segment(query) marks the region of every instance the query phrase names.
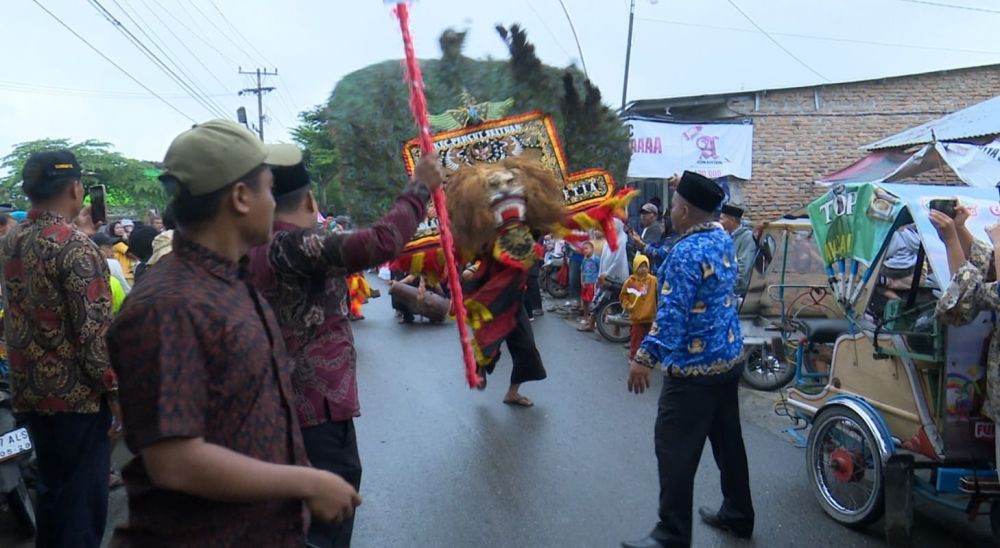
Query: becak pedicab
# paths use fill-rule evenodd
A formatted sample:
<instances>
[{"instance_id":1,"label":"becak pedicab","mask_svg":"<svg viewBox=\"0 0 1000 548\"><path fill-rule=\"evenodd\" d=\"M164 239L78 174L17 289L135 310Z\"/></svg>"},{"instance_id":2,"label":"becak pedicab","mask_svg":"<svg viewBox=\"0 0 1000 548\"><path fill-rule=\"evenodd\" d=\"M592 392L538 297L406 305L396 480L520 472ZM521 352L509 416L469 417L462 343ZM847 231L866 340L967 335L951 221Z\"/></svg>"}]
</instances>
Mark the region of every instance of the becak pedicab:
<instances>
[{"instance_id":1,"label":"becak pedicab","mask_svg":"<svg viewBox=\"0 0 1000 548\"><path fill-rule=\"evenodd\" d=\"M741 331L743 335L744 359L743 381L748 385L758 390L776 390L785 386L795 377L798 349L804 338L802 320L843 320L843 312L834 305L821 257L812 237L812 229L806 208L802 208L759 226L758 248L746 295L742 299L740 310ZM829 354L819 344L807 349L808 356L818 363L821 359L813 354Z\"/></svg>"},{"instance_id":2,"label":"becak pedicab","mask_svg":"<svg viewBox=\"0 0 1000 548\"><path fill-rule=\"evenodd\" d=\"M984 350L994 319L985 312L976 320L960 326L944 325L934 310L951 277L944 245L929 220L928 203L933 199L957 197L975 213L966 223L974 237L986 239L984 227L997 222L1000 212L993 189L895 184L838 185L808 207L814 236L826 266L829 286L846 319L835 336L833 360L824 384L817 390L789 388L782 410L811 424L807 447L807 470L812 489L824 511L835 520L850 527L864 527L884 516L889 544L908 544L915 495L969 514L970 519L988 513L994 538L1000 541L1000 487L995 466L994 423L981 412L986 392ZM912 224L920 241L908 291L883 291L886 253L896 233ZM869 304L879 291L890 296L878 307Z\"/></svg>"}]
</instances>

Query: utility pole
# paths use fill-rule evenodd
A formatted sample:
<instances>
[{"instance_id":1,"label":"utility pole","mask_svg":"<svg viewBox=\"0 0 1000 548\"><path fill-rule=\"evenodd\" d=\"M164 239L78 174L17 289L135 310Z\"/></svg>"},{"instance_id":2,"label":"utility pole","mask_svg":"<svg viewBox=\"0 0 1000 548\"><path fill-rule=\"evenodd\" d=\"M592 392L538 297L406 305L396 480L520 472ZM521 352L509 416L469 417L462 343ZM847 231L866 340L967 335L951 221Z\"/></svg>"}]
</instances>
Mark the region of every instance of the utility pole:
<instances>
[{"instance_id":1,"label":"utility pole","mask_svg":"<svg viewBox=\"0 0 1000 548\"><path fill-rule=\"evenodd\" d=\"M247 93L254 93L257 97L259 118L257 130L260 140L264 141L264 121L263 106L262 102L263 94L277 89L273 86L267 87L262 87L262 76L277 76L278 72L276 68L273 72L268 72L265 68L263 71L259 68L254 72L242 71L241 66L237 72L242 75L256 75L256 88L247 88L240 91L239 94L241 96Z\"/></svg>"},{"instance_id":2,"label":"utility pole","mask_svg":"<svg viewBox=\"0 0 1000 548\"><path fill-rule=\"evenodd\" d=\"M631 0L630 5L628 32L623 85L621 109L622 113L624 113L627 99L627 90L629 78L630 59L632 43L635 6L635 0Z\"/></svg>"}]
</instances>

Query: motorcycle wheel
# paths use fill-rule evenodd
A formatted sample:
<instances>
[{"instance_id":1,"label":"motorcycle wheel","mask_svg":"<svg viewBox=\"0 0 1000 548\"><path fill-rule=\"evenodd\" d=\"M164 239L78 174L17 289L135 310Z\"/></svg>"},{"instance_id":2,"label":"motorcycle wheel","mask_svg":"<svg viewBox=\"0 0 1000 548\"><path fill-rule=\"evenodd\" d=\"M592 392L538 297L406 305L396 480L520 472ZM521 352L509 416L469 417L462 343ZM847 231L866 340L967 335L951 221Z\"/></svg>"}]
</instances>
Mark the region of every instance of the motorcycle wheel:
<instances>
[{"instance_id":1,"label":"motorcycle wheel","mask_svg":"<svg viewBox=\"0 0 1000 548\"><path fill-rule=\"evenodd\" d=\"M742 377L746 384L755 389L765 391L772 391L780 389L790 382L795 375L795 368L793 364L786 363L774 356L763 345L758 345L748 350L744 362Z\"/></svg>"},{"instance_id":2,"label":"motorcycle wheel","mask_svg":"<svg viewBox=\"0 0 1000 548\"><path fill-rule=\"evenodd\" d=\"M623 308L619 300L615 299L604 303L596 310L596 326L599 333L607 340L613 343L623 343L630 341L630 332L631 326L615 321L615 318L621 317L624 313Z\"/></svg>"},{"instance_id":3,"label":"motorcycle wheel","mask_svg":"<svg viewBox=\"0 0 1000 548\"><path fill-rule=\"evenodd\" d=\"M555 268L551 268L543 271L541 278L541 285L544 290L555 299L565 299L569 293L568 287L560 284L558 280L559 273L559 269Z\"/></svg>"},{"instance_id":4,"label":"motorcycle wheel","mask_svg":"<svg viewBox=\"0 0 1000 548\"><path fill-rule=\"evenodd\" d=\"M6 494L7 503L18 523L19 532L26 536L33 536L36 532L36 518L33 504L23 478L20 478L17 487L12 491Z\"/></svg>"}]
</instances>

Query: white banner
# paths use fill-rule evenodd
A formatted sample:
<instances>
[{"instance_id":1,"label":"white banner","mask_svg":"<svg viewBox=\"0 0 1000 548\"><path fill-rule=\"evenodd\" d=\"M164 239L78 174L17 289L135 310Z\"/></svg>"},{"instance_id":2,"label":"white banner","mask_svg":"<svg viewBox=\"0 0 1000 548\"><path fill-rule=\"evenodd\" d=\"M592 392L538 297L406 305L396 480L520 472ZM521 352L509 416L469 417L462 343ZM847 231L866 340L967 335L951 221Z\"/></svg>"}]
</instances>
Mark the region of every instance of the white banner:
<instances>
[{"instance_id":1,"label":"white banner","mask_svg":"<svg viewBox=\"0 0 1000 548\"><path fill-rule=\"evenodd\" d=\"M751 179L753 130L752 124L683 124L632 119L624 121L630 129L632 155L628 173L628 177L645 178L666 178L686 170L696 172L711 178L717 178L730 175L747 180Z\"/></svg>"},{"instance_id":2,"label":"white banner","mask_svg":"<svg viewBox=\"0 0 1000 548\"><path fill-rule=\"evenodd\" d=\"M981 145L958 143L936 143L935 148L962 181L971 186L989 188L993 188L1000 184L1000 139Z\"/></svg>"}]
</instances>

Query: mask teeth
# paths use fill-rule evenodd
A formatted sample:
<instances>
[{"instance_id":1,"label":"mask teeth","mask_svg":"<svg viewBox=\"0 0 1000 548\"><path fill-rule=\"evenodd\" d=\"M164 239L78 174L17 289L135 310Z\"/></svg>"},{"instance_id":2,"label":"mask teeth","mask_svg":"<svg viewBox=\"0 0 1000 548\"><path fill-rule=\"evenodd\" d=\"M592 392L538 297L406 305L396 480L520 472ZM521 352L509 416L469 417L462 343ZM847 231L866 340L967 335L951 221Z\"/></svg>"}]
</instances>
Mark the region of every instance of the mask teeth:
<instances>
[{"instance_id":1,"label":"mask teeth","mask_svg":"<svg viewBox=\"0 0 1000 548\"><path fill-rule=\"evenodd\" d=\"M524 220L526 213L526 205L520 199L514 198L507 198L494 204L493 210L496 224L498 226L502 226L511 222ZM516 217L506 214L512 210L516 211Z\"/></svg>"}]
</instances>

